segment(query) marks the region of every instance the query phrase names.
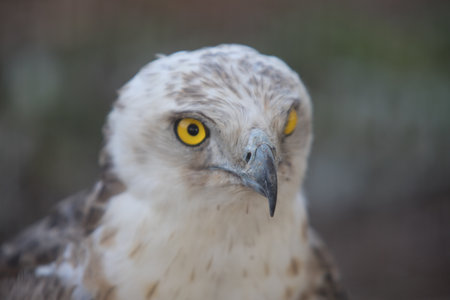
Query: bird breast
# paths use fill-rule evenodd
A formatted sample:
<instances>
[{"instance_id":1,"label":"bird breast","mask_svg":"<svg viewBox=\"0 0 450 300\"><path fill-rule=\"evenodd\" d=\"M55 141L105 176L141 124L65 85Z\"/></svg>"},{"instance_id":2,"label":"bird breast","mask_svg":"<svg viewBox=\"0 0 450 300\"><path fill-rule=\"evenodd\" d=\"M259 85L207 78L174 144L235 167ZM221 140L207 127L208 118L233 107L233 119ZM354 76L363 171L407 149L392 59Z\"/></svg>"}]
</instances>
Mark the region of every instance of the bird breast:
<instances>
[{"instance_id":1,"label":"bird breast","mask_svg":"<svg viewBox=\"0 0 450 300\"><path fill-rule=\"evenodd\" d=\"M302 203L303 199L299 198L290 207L280 208L279 217L269 218L267 211L267 205L259 195L249 197L227 207L214 207L197 215L167 215L144 202L125 193L113 198L102 224L92 236L92 254L100 259L95 272L101 272L101 276L95 277L102 282L90 286L101 286L103 290L92 291L96 295L109 293L119 299L289 299L297 295L306 281L302 267L308 260L308 246L305 231L302 227L306 225Z\"/></svg>"}]
</instances>

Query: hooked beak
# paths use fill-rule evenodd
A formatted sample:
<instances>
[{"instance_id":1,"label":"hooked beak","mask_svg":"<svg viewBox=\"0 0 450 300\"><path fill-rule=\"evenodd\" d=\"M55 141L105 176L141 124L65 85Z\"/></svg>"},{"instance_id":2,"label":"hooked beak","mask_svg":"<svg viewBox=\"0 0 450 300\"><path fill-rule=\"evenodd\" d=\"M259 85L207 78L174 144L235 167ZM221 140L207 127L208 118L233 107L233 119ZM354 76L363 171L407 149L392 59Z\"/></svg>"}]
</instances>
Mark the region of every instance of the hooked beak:
<instances>
[{"instance_id":1,"label":"hooked beak","mask_svg":"<svg viewBox=\"0 0 450 300\"><path fill-rule=\"evenodd\" d=\"M244 184L267 198L269 204L270 216L273 217L275 211L277 199L277 171L275 165L275 159L271 148L268 144L264 143L255 147L254 151L250 153L250 158L248 161L248 165L244 172L240 176Z\"/></svg>"},{"instance_id":2,"label":"hooked beak","mask_svg":"<svg viewBox=\"0 0 450 300\"><path fill-rule=\"evenodd\" d=\"M239 178L242 184L250 188L259 193L268 199L270 215L273 218L277 201L277 173L276 162L273 151L275 148L265 133L259 129L253 129L250 134L249 141L245 149L243 158L246 162L245 167L231 168L228 166L212 166L207 169L214 170L221 170L232 174Z\"/></svg>"}]
</instances>

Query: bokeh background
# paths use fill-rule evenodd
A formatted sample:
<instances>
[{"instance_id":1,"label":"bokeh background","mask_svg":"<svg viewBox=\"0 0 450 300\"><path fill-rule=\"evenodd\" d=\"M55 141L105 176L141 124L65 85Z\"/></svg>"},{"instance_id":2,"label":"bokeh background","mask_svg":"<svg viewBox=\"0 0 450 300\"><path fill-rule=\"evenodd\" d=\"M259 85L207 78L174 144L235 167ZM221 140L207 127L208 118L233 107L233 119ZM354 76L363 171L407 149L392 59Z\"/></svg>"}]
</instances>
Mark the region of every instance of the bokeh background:
<instances>
[{"instance_id":1,"label":"bokeh background","mask_svg":"<svg viewBox=\"0 0 450 300\"><path fill-rule=\"evenodd\" d=\"M99 174L97 155L102 142L101 127L119 88L158 53L168 54L175 51L225 43L244 43L264 53L279 56L299 73L310 91L315 106L315 138L305 190L308 197L312 223L328 243L341 269L344 283L353 299L450 299L450 6L448 1L386 0L300 1L238 0L218 1L196 0L185 1L65 0L1 0L0 5L0 242L47 213L52 205L67 195L91 186Z\"/></svg>"}]
</instances>

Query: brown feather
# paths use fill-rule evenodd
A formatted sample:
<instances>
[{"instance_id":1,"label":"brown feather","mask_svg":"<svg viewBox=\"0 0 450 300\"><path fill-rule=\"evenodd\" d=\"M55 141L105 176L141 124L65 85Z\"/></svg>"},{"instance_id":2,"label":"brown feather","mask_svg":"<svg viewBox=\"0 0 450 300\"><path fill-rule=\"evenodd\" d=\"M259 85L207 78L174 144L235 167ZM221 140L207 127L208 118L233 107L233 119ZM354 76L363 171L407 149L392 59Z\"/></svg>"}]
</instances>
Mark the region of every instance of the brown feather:
<instances>
[{"instance_id":1,"label":"brown feather","mask_svg":"<svg viewBox=\"0 0 450 300\"><path fill-rule=\"evenodd\" d=\"M91 192L83 191L64 200L56 206L50 215L26 229L16 237L0 246L0 299L69 299L72 291L62 285L55 277L35 277L33 271L36 267L57 261L69 243L78 243L96 228L102 216L111 197L125 190L124 185L110 172L105 172L110 168L106 168L102 179ZM36 297L29 297L35 294Z\"/></svg>"},{"instance_id":2,"label":"brown feather","mask_svg":"<svg viewBox=\"0 0 450 300\"><path fill-rule=\"evenodd\" d=\"M71 299L74 288L62 284L58 278L54 277L36 277L32 274L21 274L18 278L12 279L5 279L0 281L0 299L7 300L60 300Z\"/></svg>"},{"instance_id":3,"label":"brown feather","mask_svg":"<svg viewBox=\"0 0 450 300\"><path fill-rule=\"evenodd\" d=\"M68 242L81 240L83 233L82 225L86 203L90 195L86 192L81 192L64 200L56 206L52 213L40 221L26 229L17 236L0 247L0 278L5 277L16 276L23 270L30 270L35 268L36 266L49 263L55 260L61 253Z\"/></svg>"},{"instance_id":4,"label":"brown feather","mask_svg":"<svg viewBox=\"0 0 450 300\"><path fill-rule=\"evenodd\" d=\"M326 246L313 230L309 230L308 234L310 238L312 256L311 261L312 274L316 273L318 277L318 281L313 285L308 297L303 296L302 300L310 299L325 300L344 300L348 299L344 290L340 283L339 273L331 256Z\"/></svg>"}]
</instances>

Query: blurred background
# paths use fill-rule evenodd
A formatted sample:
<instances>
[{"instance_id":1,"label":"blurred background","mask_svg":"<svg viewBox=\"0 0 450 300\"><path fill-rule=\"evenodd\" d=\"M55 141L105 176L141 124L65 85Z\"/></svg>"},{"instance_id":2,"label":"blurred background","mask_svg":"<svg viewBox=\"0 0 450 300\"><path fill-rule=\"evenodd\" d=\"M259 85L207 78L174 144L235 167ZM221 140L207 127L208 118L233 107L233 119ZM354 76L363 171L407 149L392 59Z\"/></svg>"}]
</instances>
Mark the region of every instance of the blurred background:
<instances>
[{"instance_id":1,"label":"blurred background","mask_svg":"<svg viewBox=\"0 0 450 300\"><path fill-rule=\"evenodd\" d=\"M176 51L224 43L244 43L264 53L279 56L299 73L309 90L315 106L315 138L305 190L308 197L312 223L328 243L341 269L344 283L353 299L450 299L450 6L448 1L388 0L299 1L277 0L218 1L196 0L185 1L63 0L1 0L0 9L0 242L47 213L57 201L68 195L91 186L98 176L97 155L102 143L101 127L119 88L158 53L169 54Z\"/></svg>"}]
</instances>

